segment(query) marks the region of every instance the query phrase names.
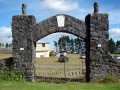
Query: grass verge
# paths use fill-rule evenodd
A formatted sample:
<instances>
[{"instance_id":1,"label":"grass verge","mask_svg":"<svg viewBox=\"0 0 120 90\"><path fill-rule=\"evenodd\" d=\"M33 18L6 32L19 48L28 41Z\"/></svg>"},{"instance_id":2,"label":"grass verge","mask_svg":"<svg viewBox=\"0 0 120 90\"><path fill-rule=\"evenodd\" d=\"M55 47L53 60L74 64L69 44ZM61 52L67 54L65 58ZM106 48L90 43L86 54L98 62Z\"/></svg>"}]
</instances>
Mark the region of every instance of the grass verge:
<instances>
[{"instance_id":1,"label":"grass verge","mask_svg":"<svg viewBox=\"0 0 120 90\"><path fill-rule=\"evenodd\" d=\"M22 82L4 82L2 81L0 85L0 90L120 90L120 83L64 83L60 84L46 83L38 83L34 82L36 83Z\"/></svg>"}]
</instances>

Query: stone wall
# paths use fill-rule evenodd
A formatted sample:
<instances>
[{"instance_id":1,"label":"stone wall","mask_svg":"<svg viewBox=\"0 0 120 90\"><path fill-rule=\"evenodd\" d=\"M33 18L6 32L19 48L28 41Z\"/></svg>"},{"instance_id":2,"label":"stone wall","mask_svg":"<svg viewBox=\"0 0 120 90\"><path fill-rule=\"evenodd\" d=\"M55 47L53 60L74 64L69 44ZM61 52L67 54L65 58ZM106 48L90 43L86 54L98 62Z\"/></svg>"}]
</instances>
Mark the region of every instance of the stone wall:
<instances>
[{"instance_id":1,"label":"stone wall","mask_svg":"<svg viewBox=\"0 0 120 90\"><path fill-rule=\"evenodd\" d=\"M87 81L95 81L97 78L97 80L101 80L105 79L108 75L116 75L119 79L120 77L120 69L119 67L120 65L114 60L112 58L109 54L108 52L109 52L108 46L109 34L109 30L108 32L109 27L108 14L102 14L98 13L100 14L90 14L86 16L86 28L87 26L86 32L89 32L87 33L86 42L86 51L87 49L86 53L87 57L86 58L86 67L87 65L86 69L87 75L86 77Z\"/></svg>"},{"instance_id":2,"label":"stone wall","mask_svg":"<svg viewBox=\"0 0 120 90\"><path fill-rule=\"evenodd\" d=\"M13 61L15 62L14 67L18 69L24 69L25 71L25 76L26 80L31 81L35 80L34 79L34 70L35 72L34 68L35 70L34 66L35 60L35 55L34 51L35 51L33 42L32 31L33 31L32 29L33 25L37 22L36 21L35 17L31 15L27 16L23 15L19 15L17 16L13 16L12 19L12 33L13 41L12 39L13 49Z\"/></svg>"},{"instance_id":3,"label":"stone wall","mask_svg":"<svg viewBox=\"0 0 120 90\"><path fill-rule=\"evenodd\" d=\"M10 71L13 67L13 63L14 65L13 58L14 57L8 57L10 58L5 58L0 60L0 70L3 70L4 68L8 68Z\"/></svg>"}]
</instances>

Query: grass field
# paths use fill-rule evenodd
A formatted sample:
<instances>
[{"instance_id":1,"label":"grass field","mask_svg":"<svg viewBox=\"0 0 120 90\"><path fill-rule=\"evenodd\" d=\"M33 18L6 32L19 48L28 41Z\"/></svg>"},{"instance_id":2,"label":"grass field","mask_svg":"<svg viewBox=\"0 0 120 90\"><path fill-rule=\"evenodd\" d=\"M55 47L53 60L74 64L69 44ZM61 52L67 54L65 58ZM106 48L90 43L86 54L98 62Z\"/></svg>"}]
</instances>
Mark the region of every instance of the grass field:
<instances>
[{"instance_id":1,"label":"grass field","mask_svg":"<svg viewBox=\"0 0 120 90\"><path fill-rule=\"evenodd\" d=\"M49 72L50 74L51 72L54 73L59 73L59 76L57 77L61 76L59 77L63 77L64 73L63 75L64 71L64 62L58 62L58 57L52 57L46 58L42 57L44 58L36 58L36 63L34 64L40 67L36 67L36 71L35 69L36 73L36 75L37 75L41 73L47 76ZM78 54L69 54L67 55L69 59L69 61L65 63L66 67L65 70L66 68L66 73L72 72L73 71L77 71L81 69L82 72L82 67L79 68L79 66L85 66L85 59L80 59L80 55ZM13 56L10 54L0 54L0 59L7 58ZM40 68L41 67L43 68Z\"/></svg>"},{"instance_id":2,"label":"grass field","mask_svg":"<svg viewBox=\"0 0 120 90\"><path fill-rule=\"evenodd\" d=\"M12 54L0 54L0 59L9 58L7 57L12 57Z\"/></svg>"},{"instance_id":3,"label":"grass field","mask_svg":"<svg viewBox=\"0 0 120 90\"><path fill-rule=\"evenodd\" d=\"M35 83L23 82L25 83L17 82L0 82L1 83L0 86L0 90L120 90L120 83L108 83L104 84L106 83L100 83L102 84L98 83L63 83L59 84L47 83Z\"/></svg>"},{"instance_id":4,"label":"grass field","mask_svg":"<svg viewBox=\"0 0 120 90\"><path fill-rule=\"evenodd\" d=\"M65 63L65 67L64 66L64 62L58 62L58 57L54 57L44 58L45 57L41 58L37 58L36 61L36 75L40 75L48 77L64 77L64 72L66 73L67 78L68 76L68 74L72 74L73 72L76 73L74 72L78 73L80 72L82 74L83 67L81 66L84 66L84 72L85 70L85 59L80 59L80 55L78 54L68 54L67 56L69 59L69 61ZM80 76L79 74L77 77ZM65 71L64 71L64 67L65 69ZM82 77L84 77L83 74Z\"/></svg>"},{"instance_id":5,"label":"grass field","mask_svg":"<svg viewBox=\"0 0 120 90\"><path fill-rule=\"evenodd\" d=\"M80 55L78 54L68 54L67 57L69 58L69 62L68 60L67 64L73 64L71 65L76 64L83 64L81 62L83 61L85 64L85 59L80 59ZM58 62L58 57L52 57L46 58L42 57L44 58L36 58L36 63L39 64L45 64L45 63L47 64L51 63L60 64L62 64Z\"/></svg>"},{"instance_id":6,"label":"grass field","mask_svg":"<svg viewBox=\"0 0 120 90\"><path fill-rule=\"evenodd\" d=\"M4 81L0 81L0 90L120 90L120 83L75 83L71 82L73 83L70 82L57 84L51 83L40 83L36 82L32 83L26 82L13 82L7 81L9 82ZM54 63L58 63L57 60L59 58L55 57L51 57L49 58L42 58L36 59L36 63L40 64L54 62ZM69 62L66 63L70 63L74 64L75 61L76 63L76 64L80 61L84 61L84 59L79 59L79 55L70 55L72 54L68 55L69 59L70 59ZM13 55L9 54L0 54L0 59L7 58L7 57L11 57ZM64 63L60 63L58 64L62 64Z\"/></svg>"}]
</instances>

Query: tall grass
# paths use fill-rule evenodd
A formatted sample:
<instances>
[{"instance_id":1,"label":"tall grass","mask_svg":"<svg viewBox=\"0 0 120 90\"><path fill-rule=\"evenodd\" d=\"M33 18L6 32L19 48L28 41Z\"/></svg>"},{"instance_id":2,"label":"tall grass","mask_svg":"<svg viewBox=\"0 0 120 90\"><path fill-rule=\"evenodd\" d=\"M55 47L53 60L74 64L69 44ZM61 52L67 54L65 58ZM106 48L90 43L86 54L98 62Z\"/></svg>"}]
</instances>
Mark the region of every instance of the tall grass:
<instances>
[{"instance_id":1,"label":"tall grass","mask_svg":"<svg viewBox=\"0 0 120 90\"><path fill-rule=\"evenodd\" d=\"M23 70L9 70L8 68L4 68L6 69L0 70L0 81L14 81L21 82L25 81L24 75L25 77L24 72Z\"/></svg>"},{"instance_id":2,"label":"tall grass","mask_svg":"<svg viewBox=\"0 0 120 90\"><path fill-rule=\"evenodd\" d=\"M115 83L119 82L118 78L114 75L109 75L105 78L106 79L102 81L105 83Z\"/></svg>"}]
</instances>

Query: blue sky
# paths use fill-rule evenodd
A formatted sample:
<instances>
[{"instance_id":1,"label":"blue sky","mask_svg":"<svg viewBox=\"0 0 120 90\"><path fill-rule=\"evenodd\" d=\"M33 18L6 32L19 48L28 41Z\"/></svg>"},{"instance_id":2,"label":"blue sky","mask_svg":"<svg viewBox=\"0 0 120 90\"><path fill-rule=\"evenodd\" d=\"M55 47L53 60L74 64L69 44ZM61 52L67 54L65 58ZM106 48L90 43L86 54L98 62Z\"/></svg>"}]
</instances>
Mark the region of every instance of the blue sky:
<instances>
[{"instance_id":1,"label":"blue sky","mask_svg":"<svg viewBox=\"0 0 120 90\"><path fill-rule=\"evenodd\" d=\"M27 5L27 14L29 15L33 15L36 17L37 23L42 21L43 20L48 18L57 14L67 14L75 17L83 21L85 20L85 16L90 13L93 13L93 3L96 1L99 3L99 13L108 13L109 15L109 28L110 38L113 38L115 41L120 40L120 5L120 0L4 0L0 0L0 42L5 43L12 43L12 37L11 28L12 16L17 15L22 15L22 12L21 7L22 3L26 3ZM64 34L61 33L59 34L53 34L46 37L40 40L43 41L51 42L54 40L58 40L56 39L60 37ZM68 36L75 37L72 35L70 35ZM68 34L66 34L64 35L68 35Z\"/></svg>"}]
</instances>

